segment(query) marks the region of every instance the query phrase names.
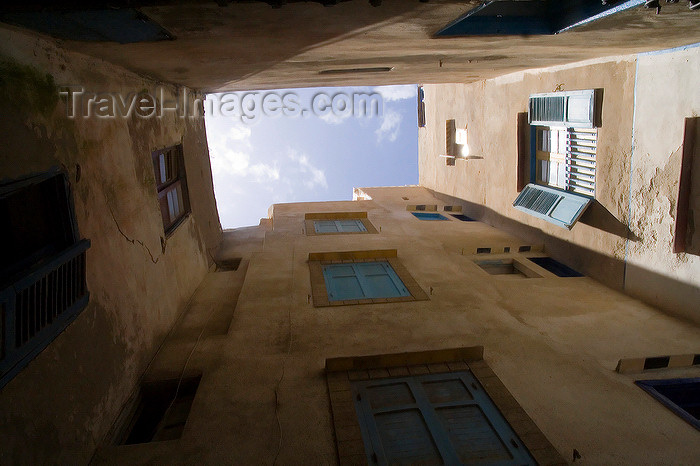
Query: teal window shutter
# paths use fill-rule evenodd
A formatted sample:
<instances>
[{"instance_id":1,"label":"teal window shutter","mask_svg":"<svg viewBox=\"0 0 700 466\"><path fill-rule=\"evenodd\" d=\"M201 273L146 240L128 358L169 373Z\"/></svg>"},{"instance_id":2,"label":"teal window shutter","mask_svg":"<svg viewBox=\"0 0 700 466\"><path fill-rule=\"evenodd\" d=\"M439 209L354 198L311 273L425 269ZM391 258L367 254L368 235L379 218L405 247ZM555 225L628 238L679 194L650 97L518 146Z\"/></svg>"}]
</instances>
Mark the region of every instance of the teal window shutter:
<instances>
[{"instance_id":1,"label":"teal window shutter","mask_svg":"<svg viewBox=\"0 0 700 466\"><path fill-rule=\"evenodd\" d=\"M314 220L314 226L315 232L320 234L327 233L340 233L365 232L367 231L361 219L352 219L348 220Z\"/></svg>"},{"instance_id":2,"label":"teal window shutter","mask_svg":"<svg viewBox=\"0 0 700 466\"><path fill-rule=\"evenodd\" d=\"M536 464L524 445L470 372L445 373L411 377L384 379L354 382L352 387L354 400L369 464L475 464L532 465Z\"/></svg>"},{"instance_id":3,"label":"teal window shutter","mask_svg":"<svg viewBox=\"0 0 700 466\"><path fill-rule=\"evenodd\" d=\"M410 296L409 292L389 263L385 261L352 263L342 264L331 264L323 266L323 273L330 302L335 301L357 299L386 298Z\"/></svg>"}]
</instances>

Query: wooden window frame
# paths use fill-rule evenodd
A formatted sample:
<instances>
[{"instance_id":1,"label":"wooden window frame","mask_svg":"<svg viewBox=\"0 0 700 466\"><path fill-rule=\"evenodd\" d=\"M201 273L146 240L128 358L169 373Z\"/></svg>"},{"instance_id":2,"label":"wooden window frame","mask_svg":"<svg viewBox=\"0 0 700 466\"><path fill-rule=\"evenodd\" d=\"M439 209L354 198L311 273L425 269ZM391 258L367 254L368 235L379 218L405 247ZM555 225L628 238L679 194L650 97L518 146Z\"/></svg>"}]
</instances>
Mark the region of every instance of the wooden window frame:
<instances>
[{"instance_id":1,"label":"wooden window frame","mask_svg":"<svg viewBox=\"0 0 700 466\"><path fill-rule=\"evenodd\" d=\"M191 211L182 143L152 152L152 159L159 206L165 234L170 236ZM177 207L177 213L171 214ZM166 172L165 177L162 172Z\"/></svg>"},{"instance_id":2,"label":"wooden window frame","mask_svg":"<svg viewBox=\"0 0 700 466\"><path fill-rule=\"evenodd\" d=\"M309 253L309 264L313 303L314 307L322 307L361 304L369 304L429 300L428 296L397 257L397 249L389 249L385 250L349 251L338 252ZM323 271L323 265L349 263L367 262L380 261L388 263L409 292L408 296L385 298L374 298L341 300L331 301L329 297Z\"/></svg>"}]
</instances>

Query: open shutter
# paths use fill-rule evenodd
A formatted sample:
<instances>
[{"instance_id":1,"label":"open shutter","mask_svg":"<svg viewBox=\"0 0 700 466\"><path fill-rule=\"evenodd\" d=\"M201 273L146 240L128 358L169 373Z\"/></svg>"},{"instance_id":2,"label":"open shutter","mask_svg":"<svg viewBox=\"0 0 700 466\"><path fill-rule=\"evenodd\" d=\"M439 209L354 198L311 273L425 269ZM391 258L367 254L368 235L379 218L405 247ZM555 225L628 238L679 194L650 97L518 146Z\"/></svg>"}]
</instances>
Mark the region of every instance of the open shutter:
<instances>
[{"instance_id":1,"label":"open shutter","mask_svg":"<svg viewBox=\"0 0 700 466\"><path fill-rule=\"evenodd\" d=\"M598 126L597 107L596 103L597 97L596 89L538 94L531 95L529 101L529 124L539 126L556 126L590 128Z\"/></svg>"},{"instance_id":2,"label":"open shutter","mask_svg":"<svg viewBox=\"0 0 700 466\"><path fill-rule=\"evenodd\" d=\"M534 184L528 184L515 200L513 206L517 209L565 228L571 229L590 203L590 199L585 197Z\"/></svg>"}]
</instances>

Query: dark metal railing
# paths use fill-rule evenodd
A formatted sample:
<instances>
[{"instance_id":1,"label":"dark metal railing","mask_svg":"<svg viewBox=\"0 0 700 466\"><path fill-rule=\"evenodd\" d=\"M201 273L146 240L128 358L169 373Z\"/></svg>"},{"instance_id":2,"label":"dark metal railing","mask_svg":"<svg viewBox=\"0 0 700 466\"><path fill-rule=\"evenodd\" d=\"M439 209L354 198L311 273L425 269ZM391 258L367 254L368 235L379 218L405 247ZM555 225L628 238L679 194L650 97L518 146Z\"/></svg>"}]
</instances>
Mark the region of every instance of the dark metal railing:
<instances>
[{"instance_id":1,"label":"dark metal railing","mask_svg":"<svg viewBox=\"0 0 700 466\"><path fill-rule=\"evenodd\" d=\"M86 253L91 241L83 239L46 261L36 266L21 278L0 291L0 388L11 379L65 329L68 325L88 303L89 295L86 284Z\"/></svg>"}]
</instances>

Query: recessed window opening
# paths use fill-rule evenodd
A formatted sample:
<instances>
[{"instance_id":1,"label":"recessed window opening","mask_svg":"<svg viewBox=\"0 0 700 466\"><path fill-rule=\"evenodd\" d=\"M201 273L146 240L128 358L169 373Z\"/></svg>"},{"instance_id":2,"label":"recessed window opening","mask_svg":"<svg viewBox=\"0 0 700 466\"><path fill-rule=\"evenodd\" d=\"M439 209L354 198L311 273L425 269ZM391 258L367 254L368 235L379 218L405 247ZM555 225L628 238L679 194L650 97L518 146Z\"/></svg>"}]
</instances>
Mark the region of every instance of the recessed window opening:
<instances>
[{"instance_id":1,"label":"recessed window opening","mask_svg":"<svg viewBox=\"0 0 700 466\"><path fill-rule=\"evenodd\" d=\"M351 233L368 232L361 219L350 219L348 220L314 220L314 228L316 233Z\"/></svg>"},{"instance_id":2,"label":"recessed window opening","mask_svg":"<svg viewBox=\"0 0 700 466\"><path fill-rule=\"evenodd\" d=\"M518 249L519 252L529 252L531 250L531 246L527 245L529 246L520 246Z\"/></svg>"},{"instance_id":3,"label":"recessed window opening","mask_svg":"<svg viewBox=\"0 0 700 466\"><path fill-rule=\"evenodd\" d=\"M352 391L366 453L368 464L512 464L525 465L536 464L525 446L515 433L483 388L470 372L455 372L451 373L352 382Z\"/></svg>"},{"instance_id":4,"label":"recessed window opening","mask_svg":"<svg viewBox=\"0 0 700 466\"><path fill-rule=\"evenodd\" d=\"M240 265L242 258L238 257L238 258L225 259L216 261L216 271L236 271Z\"/></svg>"},{"instance_id":5,"label":"recessed window opening","mask_svg":"<svg viewBox=\"0 0 700 466\"><path fill-rule=\"evenodd\" d=\"M184 378L180 381L176 379L145 383L142 387L134 414L127 426L123 439L120 443L124 445L180 439L186 423L201 379L201 375L197 376Z\"/></svg>"},{"instance_id":6,"label":"recessed window opening","mask_svg":"<svg viewBox=\"0 0 700 466\"><path fill-rule=\"evenodd\" d=\"M541 267L553 273L559 277L581 277L584 275L560 262L552 258L548 257L530 257L529 260Z\"/></svg>"},{"instance_id":7,"label":"recessed window opening","mask_svg":"<svg viewBox=\"0 0 700 466\"><path fill-rule=\"evenodd\" d=\"M190 211L190 205L182 144L153 152L152 157L159 203L165 234L171 234Z\"/></svg>"},{"instance_id":8,"label":"recessed window opening","mask_svg":"<svg viewBox=\"0 0 700 466\"><path fill-rule=\"evenodd\" d=\"M645 0L607 1L580 1L572 2L533 0L500 0L498 1L486 1L450 23L435 34L438 37L450 37L484 35L547 35L558 34L578 26L583 25L642 4Z\"/></svg>"},{"instance_id":9,"label":"recessed window opening","mask_svg":"<svg viewBox=\"0 0 700 466\"><path fill-rule=\"evenodd\" d=\"M421 220L434 221L448 220L446 217L438 213L412 212L412 215Z\"/></svg>"},{"instance_id":10,"label":"recessed window opening","mask_svg":"<svg viewBox=\"0 0 700 466\"><path fill-rule=\"evenodd\" d=\"M700 378L679 378L677 379L643 380L634 382L640 387L680 417L700 431Z\"/></svg>"},{"instance_id":11,"label":"recessed window opening","mask_svg":"<svg viewBox=\"0 0 700 466\"><path fill-rule=\"evenodd\" d=\"M90 245L90 240L80 239L72 208L69 186L65 175L55 169L42 174L0 184L0 255L3 260L0 270L0 387L6 384L67 327L87 305L89 300L86 279L86 252Z\"/></svg>"},{"instance_id":12,"label":"recessed window opening","mask_svg":"<svg viewBox=\"0 0 700 466\"><path fill-rule=\"evenodd\" d=\"M461 221L470 222L475 221L474 219L468 216L461 214L449 214L453 217Z\"/></svg>"},{"instance_id":13,"label":"recessed window opening","mask_svg":"<svg viewBox=\"0 0 700 466\"><path fill-rule=\"evenodd\" d=\"M484 254L491 253L491 248L485 248L481 247L483 248L477 248L476 253L479 254Z\"/></svg>"},{"instance_id":14,"label":"recessed window opening","mask_svg":"<svg viewBox=\"0 0 700 466\"><path fill-rule=\"evenodd\" d=\"M477 261L476 263L485 271L492 275L512 275L521 278L528 278L526 274L522 271L517 262L507 259L503 259L501 260L497 260Z\"/></svg>"}]
</instances>

